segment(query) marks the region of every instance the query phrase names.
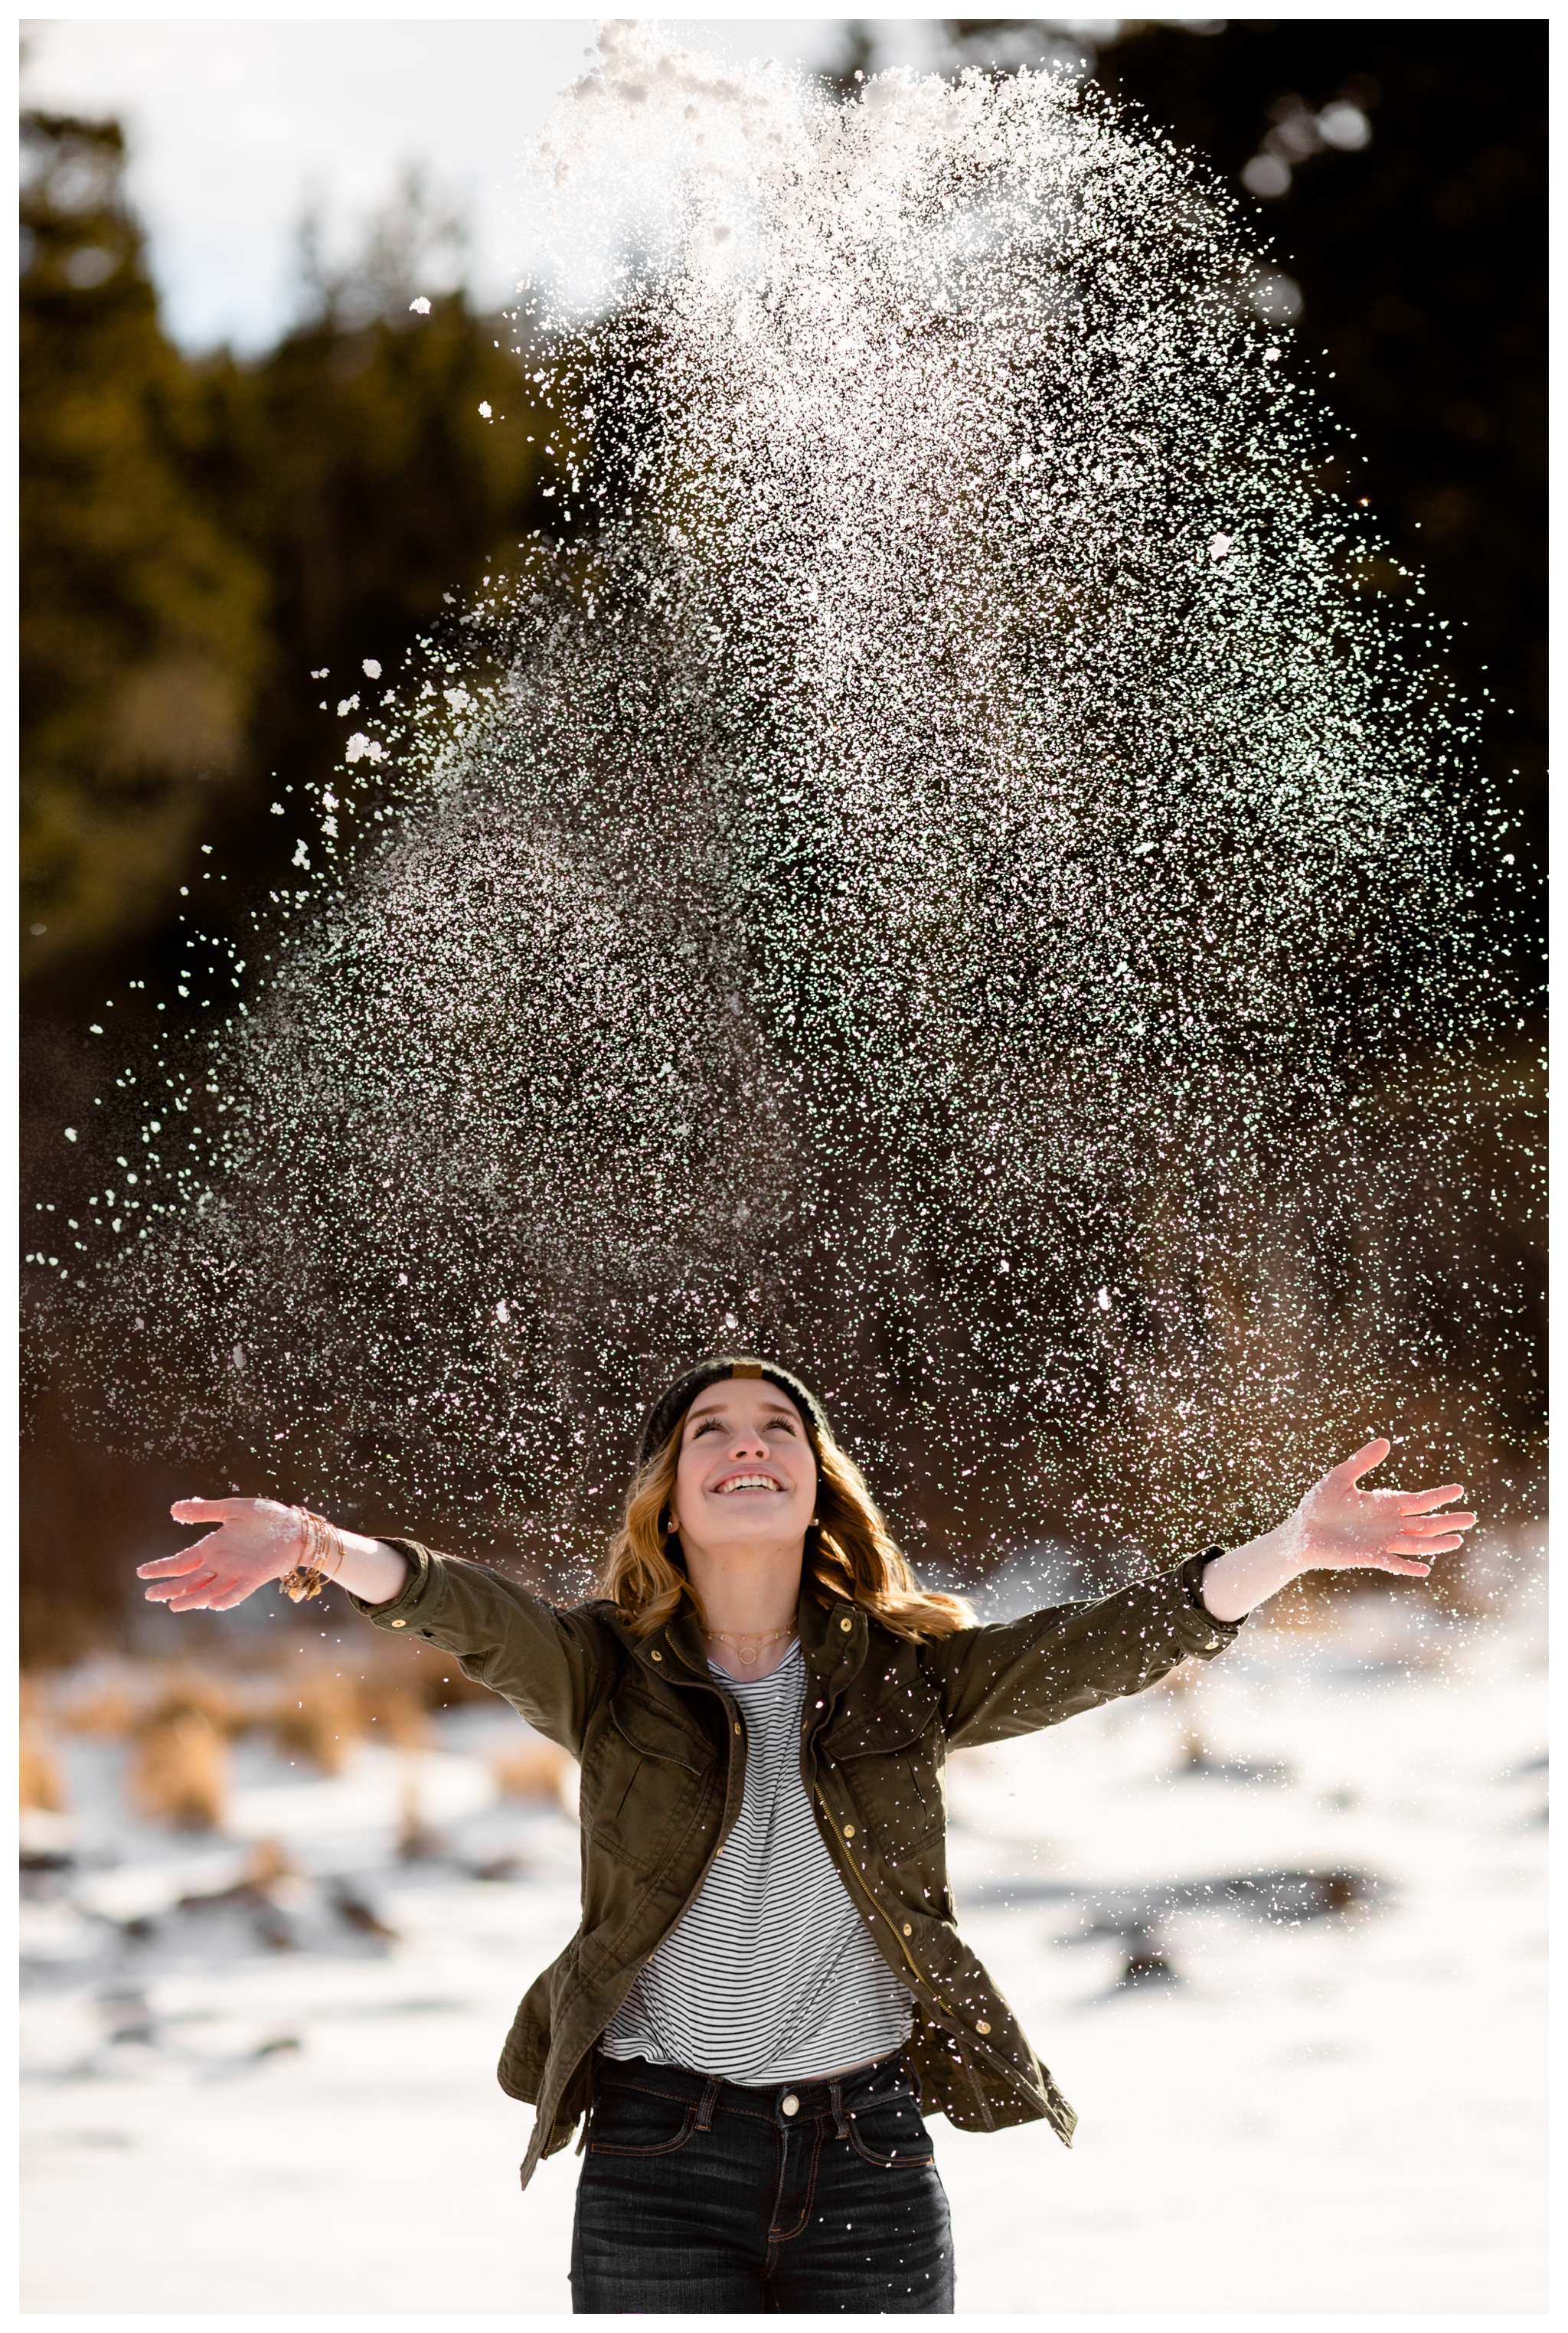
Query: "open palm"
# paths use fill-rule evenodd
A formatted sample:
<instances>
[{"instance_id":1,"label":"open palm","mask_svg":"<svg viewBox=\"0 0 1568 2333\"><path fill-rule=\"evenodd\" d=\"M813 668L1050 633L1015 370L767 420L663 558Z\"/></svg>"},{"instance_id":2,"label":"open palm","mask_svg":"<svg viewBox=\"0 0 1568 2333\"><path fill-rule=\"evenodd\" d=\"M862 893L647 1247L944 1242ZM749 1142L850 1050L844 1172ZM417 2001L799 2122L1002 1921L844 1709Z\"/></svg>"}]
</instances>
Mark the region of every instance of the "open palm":
<instances>
[{"instance_id":1,"label":"open palm","mask_svg":"<svg viewBox=\"0 0 1568 2333\"><path fill-rule=\"evenodd\" d=\"M265 1583L283 1578L299 1561L303 1543L298 1511L273 1500L238 1497L213 1500L195 1498L175 1502L169 1512L178 1523L211 1522L217 1527L175 1553L138 1567L138 1576L152 1583L144 1590L148 1600L167 1604L171 1611L232 1608Z\"/></svg>"},{"instance_id":2,"label":"open palm","mask_svg":"<svg viewBox=\"0 0 1568 2333\"><path fill-rule=\"evenodd\" d=\"M1380 1436L1363 1446L1307 1491L1285 1530L1299 1538L1298 1560L1302 1568L1367 1568L1419 1577L1429 1574L1431 1555L1458 1549L1477 1516L1467 1512L1442 1513L1436 1511L1463 1495L1463 1485L1452 1484L1414 1492L1361 1489L1361 1478L1386 1460L1392 1445Z\"/></svg>"}]
</instances>

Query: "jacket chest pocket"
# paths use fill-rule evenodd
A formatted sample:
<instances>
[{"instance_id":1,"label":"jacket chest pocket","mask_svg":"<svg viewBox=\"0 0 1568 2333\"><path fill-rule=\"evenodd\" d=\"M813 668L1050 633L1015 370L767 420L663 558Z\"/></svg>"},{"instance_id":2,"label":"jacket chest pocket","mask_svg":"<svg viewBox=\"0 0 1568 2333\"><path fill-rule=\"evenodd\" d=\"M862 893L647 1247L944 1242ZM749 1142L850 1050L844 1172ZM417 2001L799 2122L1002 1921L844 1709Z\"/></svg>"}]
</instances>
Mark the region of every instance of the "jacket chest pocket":
<instances>
[{"instance_id":1,"label":"jacket chest pocket","mask_svg":"<svg viewBox=\"0 0 1568 2333\"><path fill-rule=\"evenodd\" d=\"M717 1756L712 1745L674 1714L639 1695L622 1694L615 1699L583 1758L580 1819L594 1844L627 1869L644 1877L657 1867L680 1829L690 1821Z\"/></svg>"},{"instance_id":2,"label":"jacket chest pocket","mask_svg":"<svg viewBox=\"0 0 1568 2333\"><path fill-rule=\"evenodd\" d=\"M944 1743L936 1697L901 1695L889 1705L840 1717L819 1745L819 1762L824 1775L832 1774L862 1815L869 1837L890 1862L913 1855L944 1832L945 1809L940 1770Z\"/></svg>"}]
</instances>

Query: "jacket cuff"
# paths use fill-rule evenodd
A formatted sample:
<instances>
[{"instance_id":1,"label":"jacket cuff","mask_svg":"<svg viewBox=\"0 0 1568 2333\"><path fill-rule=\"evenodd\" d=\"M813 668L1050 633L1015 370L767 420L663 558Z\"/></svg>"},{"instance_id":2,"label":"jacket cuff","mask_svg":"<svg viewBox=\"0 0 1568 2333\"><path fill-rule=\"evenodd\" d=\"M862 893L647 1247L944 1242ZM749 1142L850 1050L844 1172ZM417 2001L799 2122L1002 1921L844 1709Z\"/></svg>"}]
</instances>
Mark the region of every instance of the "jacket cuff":
<instances>
[{"instance_id":1,"label":"jacket cuff","mask_svg":"<svg viewBox=\"0 0 1568 2333\"><path fill-rule=\"evenodd\" d=\"M1247 1616L1236 1622L1225 1622L1210 1613L1202 1600L1202 1581L1207 1564L1223 1550L1213 1548L1188 1559L1169 1577L1179 1590L1176 1619L1178 1634L1188 1643L1189 1651L1201 1658L1214 1656L1234 1642Z\"/></svg>"},{"instance_id":2,"label":"jacket cuff","mask_svg":"<svg viewBox=\"0 0 1568 2333\"><path fill-rule=\"evenodd\" d=\"M383 1543L399 1551L408 1559L410 1568L404 1588L396 1598L385 1603L370 1604L350 1591L347 1601L379 1627L418 1634L444 1591L444 1559L410 1540L381 1534Z\"/></svg>"}]
</instances>

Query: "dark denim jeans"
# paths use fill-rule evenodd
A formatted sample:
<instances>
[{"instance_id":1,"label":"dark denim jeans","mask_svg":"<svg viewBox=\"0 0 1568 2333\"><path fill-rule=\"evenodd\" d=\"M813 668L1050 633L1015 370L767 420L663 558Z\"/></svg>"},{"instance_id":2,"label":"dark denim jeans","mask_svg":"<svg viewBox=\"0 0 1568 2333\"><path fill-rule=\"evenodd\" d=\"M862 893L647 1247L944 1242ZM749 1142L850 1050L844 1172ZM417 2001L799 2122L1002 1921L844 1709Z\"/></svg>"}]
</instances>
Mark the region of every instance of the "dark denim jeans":
<instances>
[{"instance_id":1,"label":"dark denim jeans","mask_svg":"<svg viewBox=\"0 0 1568 2333\"><path fill-rule=\"evenodd\" d=\"M948 2207L912 2075L897 2053L838 2080L751 2089L676 2068L597 2059L595 2097L576 2205L571 2276L574 2313L953 2313L954 2275Z\"/></svg>"}]
</instances>

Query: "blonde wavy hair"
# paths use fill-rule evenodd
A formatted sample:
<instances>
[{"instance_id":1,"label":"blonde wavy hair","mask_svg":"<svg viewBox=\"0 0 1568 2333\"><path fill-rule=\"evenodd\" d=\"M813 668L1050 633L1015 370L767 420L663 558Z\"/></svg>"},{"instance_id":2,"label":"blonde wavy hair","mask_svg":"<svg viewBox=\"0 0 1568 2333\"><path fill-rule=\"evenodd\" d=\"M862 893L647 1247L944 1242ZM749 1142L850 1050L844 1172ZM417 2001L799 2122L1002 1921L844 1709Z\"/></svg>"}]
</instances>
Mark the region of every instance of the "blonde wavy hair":
<instances>
[{"instance_id":1,"label":"blonde wavy hair","mask_svg":"<svg viewBox=\"0 0 1568 2333\"><path fill-rule=\"evenodd\" d=\"M812 1419L801 1414L817 1468L816 1522L806 1531L805 1571L824 1604L842 1599L852 1602L892 1633L913 1641L943 1637L976 1625L974 1613L964 1599L921 1589L851 1457ZM685 1596L697 1600L678 1555L678 1542L665 1531L689 1403L660 1449L639 1470L628 1493L623 1520L601 1570L600 1593L616 1604L640 1638L673 1618Z\"/></svg>"}]
</instances>

